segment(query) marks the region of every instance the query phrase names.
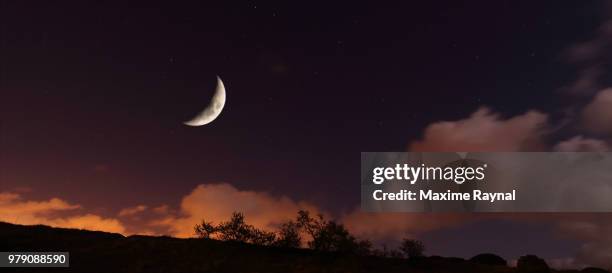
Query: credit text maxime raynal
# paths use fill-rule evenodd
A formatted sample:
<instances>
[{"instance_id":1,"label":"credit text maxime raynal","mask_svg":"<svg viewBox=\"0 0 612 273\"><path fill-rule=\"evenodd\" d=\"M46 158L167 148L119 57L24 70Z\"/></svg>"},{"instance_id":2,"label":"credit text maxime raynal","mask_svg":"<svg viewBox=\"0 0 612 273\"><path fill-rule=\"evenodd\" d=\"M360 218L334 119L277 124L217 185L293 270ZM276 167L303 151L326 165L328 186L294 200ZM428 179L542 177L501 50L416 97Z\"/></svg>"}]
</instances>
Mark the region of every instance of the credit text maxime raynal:
<instances>
[{"instance_id":1,"label":"credit text maxime raynal","mask_svg":"<svg viewBox=\"0 0 612 273\"><path fill-rule=\"evenodd\" d=\"M394 201L403 201L405 200L410 201L421 200L444 201L467 200L488 201L492 202L499 201L512 201L516 200L516 190L512 190L511 192L498 192L494 193L488 192L484 192L480 190L473 190L472 193L464 192L452 192L448 190L445 192L434 192L431 190L419 190L419 192L404 190L397 192L384 192L381 190L375 190L373 193L374 200L381 201L387 200Z\"/></svg>"}]
</instances>

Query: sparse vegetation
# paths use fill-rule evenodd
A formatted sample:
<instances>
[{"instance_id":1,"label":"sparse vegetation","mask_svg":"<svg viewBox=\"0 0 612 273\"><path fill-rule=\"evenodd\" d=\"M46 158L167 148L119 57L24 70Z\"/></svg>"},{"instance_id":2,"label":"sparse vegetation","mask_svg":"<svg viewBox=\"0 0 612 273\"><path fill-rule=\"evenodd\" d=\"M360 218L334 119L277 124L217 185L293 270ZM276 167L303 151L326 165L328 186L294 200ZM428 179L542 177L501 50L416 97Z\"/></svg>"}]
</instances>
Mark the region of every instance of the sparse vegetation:
<instances>
[{"instance_id":1,"label":"sparse vegetation","mask_svg":"<svg viewBox=\"0 0 612 273\"><path fill-rule=\"evenodd\" d=\"M295 220L290 220L281 224L276 232L271 232L258 229L246 223L244 214L235 211L228 221L215 225L205 219L199 224L194 227L195 233L199 238L210 239L216 239L224 241L233 241L266 246L273 246L285 248L297 248L306 247L313 250L323 252L333 252L363 256L373 256L395 258L415 258L424 256L425 246L421 241L405 238L398 249L389 249L385 246L381 249L375 249L370 241L357 238L349 232L346 227L332 220L328 220L322 215L311 216L310 212L305 210L299 210ZM303 241L303 235L310 239L306 242Z\"/></svg>"},{"instance_id":2,"label":"sparse vegetation","mask_svg":"<svg viewBox=\"0 0 612 273\"><path fill-rule=\"evenodd\" d=\"M302 239L300 233L300 227L295 221L289 221L281 224L275 244L276 246L286 248L299 248L302 244Z\"/></svg>"},{"instance_id":3,"label":"sparse vegetation","mask_svg":"<svg viewBox=\"0 0 612 273\"><path fill-rule=\"evenodd\" d=\"M256 245L272 245L276 240L276 234L272 232L269 232L255 228L255 227L246 223L244 215L238 212L234 212L230 220L222 223L216 226L211 222L204 220L199 224L194 227L197 236L201 238L217 238L224 241L231 241L255 244Z\"/></svg>"},{"instance_id":4,"label":"sparse vegetation","mask_svg":"<svg viewBox=\"0 0 612 273\"><path fill-rule=\"evenodd\" d=\"M369 241L359 240L351 234L344 226L333 221L325 220L323 216L319 215L315 218L311 217L308 211L303 210L298 212L297 222L299 227L303 228L308 235L313 239L307 243L310 249L319 251L349 253L361 255L366 255L370 253L372 245Z\"/></svg>"},{"instance_id":5,"label":"sparse vegetation","mask_svg":"<svg viewBox=\"0 0 612 273\"><path fill-rule=\"evenodd\" d=\"M316 217L311 217L308 211L299 211L295 221L290 220L280 225L280 229L276 232L270 232L255 228L255 227L246 223L244 215L239 212L234 212L230 220L216 225L211 222L204 220L199 224L194 227L195 232L198 237L208 239L212 238L224 241L234 241L266 246L271 245L288 248L298 248L302 246L302 239L301 232L306 234L312 239L306 243L309 248L317 251L349 253L359 255L370 255L372 247L371 241L363 240L359 240L354 236L342 225L330 220L326 220L321 214Z\"/></svg>"},{"instance_id":6,"label":"sparse vegetation","mask_svg":"<svg viewBox=\"0 0 612 273\"><path fill-rule=\"evenodd\" d=\"M545 260L534 255L526 255L520 257L517 262L517 269L522 273L543 273L550 272L550 269L547 264Z\"/></svg>"},{"instance_id":7,"label":"sparse vegetation","mask_svg":"<svg viewBox=\"0 0 612 273\"><path fill-rule=\"evenodd\" d=\"M397 273L413 272L418 273L436 272L475 273L521 273L525 266L541 264L532 258L522 258L518 268L479 264L459 258L448 258L435 256L409 260L398 259L399 250L376 249L369 255L362 256L351 253L325 252L301 248L281 248L274 246L263 246L235 241L226 242L214 239L180 239L163 236L131 236L127 237L117 234L72 229L54 228L43 226L22 226L0 222L0 240L4 249L25 251L60 250L70 251L70 269L48 268L11 268L11 272L85 272L89 273L106 272L125 273L178 272L266 272L270 273L305 272L374 272ZM204 236L215 238L221 234L215 228L211 233L209 227L218 227L210 223L204 222ZM233 217L235 226L241 226L240 217ZM577 270L552 271L550 272L577 273L581 272ZM591 268L582 272L608 272L600 269L595 270ZM292 234L297 230L292 226L286 234ZM283 232L278 231L276 241L279 241ZM296 242L292 235L289 241Z\"/></svg>"},{"instance_id":8,"label":"sparse vegetation","mask_svg":"<svg viewBox=\"0 0 612 273\"><path fill-rule=\"evenodd\" d=\"M411 258L418 258L424 256L425 247L423 243L420 241L412 239L406 238L404 238L401 243L400 248L400 249L404 254L406 257Z\"/></svg>"},{"instance_id":9,"label":"sparse vegetation","mask_svg":"<svg viewBox=\"0 0 612 273\"><path fill-rule=\"evenodd\" d=\"M390 249L385 245L387 244L383 244L381 249L373 249L371 253L372 255L385 258L404 258L404 254L399 250L395 249Z\"/></svg>"},{"instance_id":10,"label":"sparse vegetation","mask_svg":"<svg viewBox=\"0 0 612 273\"><path fill-rule=\"evenodd\" d=\"M217 232L217 227L215 226L210 222L203 220L201 224L199 224L194 227L196 235L201 238L209 239L212 236Z\"/></svg>"}]
</instances>

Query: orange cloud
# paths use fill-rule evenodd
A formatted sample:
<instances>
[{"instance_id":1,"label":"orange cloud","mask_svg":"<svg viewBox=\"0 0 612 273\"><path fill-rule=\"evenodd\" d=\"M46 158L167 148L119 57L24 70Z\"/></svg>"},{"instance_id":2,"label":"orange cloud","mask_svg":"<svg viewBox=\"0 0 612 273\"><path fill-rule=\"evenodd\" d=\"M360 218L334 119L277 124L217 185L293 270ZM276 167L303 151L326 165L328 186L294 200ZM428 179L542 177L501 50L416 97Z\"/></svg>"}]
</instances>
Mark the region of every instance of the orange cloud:
<instances>
[{"instance_id":1,"label":"orange cloud","mask_svg":"<svg viewBox=\"0 0 612 273\"><path fill-rule=\"evenodd\" d=\"M58 214L73 213L81 207L58 198L52 198L48 200L40 201L25 201L20 194L4 192L0 192L0 221L26 225L41 224L57 227L84 229L121 233L125 233L125 228L118 220L110 218L104 218L100 216L92 214L76 215L59 217L54 215Z\"/></svg>"},{"instance_id":2,"label":"orange cloud","mask_svg":"<svg viewBox=\"0 0 612 273\"><path fill-rule=\"evenodd\" d=\"M67 202L57 198L53 198L47 201L22 201L20 195L15 193L9 193L5 192L0 194L0 214L3 219L13 216L17 218L22 215L26 216L45 213L53 211L73 210L79 208L80 206L67 203Z\"/></svg>"},{"instance_id":3,"label":"orange cloud","mask_svg":"<svg viewBox=\"0 0 612 273\"><path fill-rule=\"evenodd\" d=\"M121 210L118 215L121 217L125 217L134 216L140 213L145 211L147 208L147 206L143 205L138 205L138 206L126 208Z\"/></svg>"},{"instance_id":4,"label":"orange cloud","mask_svg":"<svg viewBox=\"0 0 612 273\"><path fill-rule=\"evenodd\" d=\"M285 196L276 197L264 192L246 191L239 190L229 184L223 183L221 184L205 184L199 185L189 194L183 198L177 214L170 214L162 219L153 221L153 225L166 227L171 235L179 237L192 237L194 234L193 227L204 219L217 223L228 220L234 211L244 212L247 222L259 228L273 230L282 222L296 217L297 213L300 209L306 209L314 213L320 212L314 205L304 202L296 202Z\"/></svg>"},{"instance_id":5,"label":"orange cloud","mask_svg":"<svg viewBox=\"0 0 612 273\"><path fill-rule=\"evenodd\" d=\"M102 231L125 234L125 228L119 220L110 218L104 218L100 216L92 214L84 214L86 215L69 216L71 217L46 219L43 223L47 225L58 227L82 229Z\"/></svg>"},{"instance_id":6,"label":"orange cloud","mask_svg":"<svg viewBox=\"0 0 612 273\"><path fill-rule=\"evenodd\" d=\"M265 192L247 191L237 189L229 184L206 184L198 185L193 191L183 198L178 212L170 212L167 206L162 206L153 210L157 214L164 213L164 217L151 221L148 225L167 228L168 234L179 237L194 237L193 227L204 219L216 223L228 220L234 211L244 212L248 223L262 229L275 230L281 222L296 218L298 210L305 209L314 214L321 213L328 218L330 214L309 203L296 201L284 196L273 196ZM466 221L465 215L461 214L377 213L366 213L357 208L354 211L338 218L338 221L346 225L349 230L358 236L374 240L385 239L396 239L406 236L412 236L422 232L460 224Z\"/></svg>"}]
</instances>

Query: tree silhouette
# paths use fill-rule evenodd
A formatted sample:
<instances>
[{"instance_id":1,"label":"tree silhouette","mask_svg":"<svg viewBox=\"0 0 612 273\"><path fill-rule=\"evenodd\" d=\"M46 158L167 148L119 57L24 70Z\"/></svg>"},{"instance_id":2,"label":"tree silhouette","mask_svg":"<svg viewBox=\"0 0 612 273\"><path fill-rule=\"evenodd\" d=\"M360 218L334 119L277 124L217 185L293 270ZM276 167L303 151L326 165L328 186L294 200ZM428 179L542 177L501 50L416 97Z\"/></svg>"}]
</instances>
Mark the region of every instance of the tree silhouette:
<instances>
[{"instance_id":1,"label":"tree silhouette","mask_svg":"<svg viewBox=\"0 0 612 273\"><path fill-rule=\"evenodd\" d=\"M246 223L244 215L239 212L234 212L229 221L223 222L216 226L212 222L208 222L204 220L199 224L194 227L197 236L201 238L214 238L226 241L232 241L256 244L257 245L271 245L275 242L276 236L274 232L269 232L255 228L255 227Z\"/></svg>"},{"instance_id":2,"label":"tree silhouette","mask_svg":"<svg viewBox=\"0 0 612 273\"><path fill-rule=\"evenodd\" d=\"M334 221L327 220L320 214L315 217L311 217L309 212L304 210L300 210L295 221L288 221L282 224L277 232L270 232L256 228L246 223L244 214L238 212L234 212L228 221L215 225L211 222L203 221L194 227L196 235L201 238L213 238L225 241L232 241L248 243L259 245L270 245L288 248L298 248L302 246L302 234L307 234L311 239L307 244L309 248L319 251L348 253L358 255L364 255L380 254L380 252L373 252L371 242L367 240L361 240L352 235L345 226ZM398 256L396 250L390 256ZM381 255L388 255L386 252Z\"/></svg>"},{"instance_id":3,"label":"tree silhouette","mask_svg":"<svg viewBox=\"0 0 612 273\"><path fill-rule=\"evenodd\" d=\"M256 245L273 245L276 241L276 234L273 232L269 232L262 230L257 229L251 226L250 225L251 230L249 240L246 241Z\"/></svg>"},{"instance_id":4,"label":"tree silhouette","mask_svg":"<svg viewBox=\"0 0 612 273\"><path fill-rule=\"evenodd\" d=\"M422 257L424 253L425 249L424 244L420 241L412 239L406 238L404 238L400 246L400 250L404 253L406 257L411 258L413 258Z\"/></svg>"},{"instance_id":5,"label":"tree silhouette","mask_svg":"<svg viewBox=\"0 0 612 273\"><path fill-rule=\"evenodd\" d=\"M351 253L362 255L368 255L371 251L372 244L368 241L362 240L357 240L344 226L333 221L326 221L323 216L319 214L316 218L311 217L308 211L302 210L298 212L297 224L311 236L312 240L308 242L308 246L312 249L319 251Z\"/></svg>"},{"instance_id":6,"label":"tree silhouette","mask_svg":"<svg viewBox=\"0 0 612 273\"><path fill-rule=\"evenodd\" d=\"M280 247L291 248L299 248L302 243L302 239L300 235L300 230L299 225L293 221L289 221L281 224L280 228L278 232L278 238L274 244Z\"/></svg>"},{"instance_id":7,"label":"tree silhouette","mask_svg":"<svg viewBox=\"0 0 612 273\"><path fill-rule=\"evenodd\" d=\"M196 235L200 238L204 238L208 239L212 237L218 231L217 227L212 224L212 222L208 222L204 220L203 219L201 224L198 224L194 227Z\"/></svg>"},{"instance_id":8,"label":"tree silhouette","mask_svg":"<svg viewBox=\"0 0 612 273\"><path fill-rule=\"evenodd\" d=\"M300 210L296 219L298 227L304 230L309 235L314 238L317 232L322 229L326 224L324 217L320 214L315 218L311 217L309 212L305 210Z\"/></svg>"},{"instance_id":9,"label":"tree silhouette","mask_svg":"<svg viewBox=\"0 0 612 273\"><path fill-rule=\"evenodd\" d=\"M226 241L230 241L247 242L249 239L251 230L249 226L245 222L243 213L238 212L234 212L230 220L226 222L221 223L217 228L220 234L219 239Z\"/></svg>"}]
</instances>

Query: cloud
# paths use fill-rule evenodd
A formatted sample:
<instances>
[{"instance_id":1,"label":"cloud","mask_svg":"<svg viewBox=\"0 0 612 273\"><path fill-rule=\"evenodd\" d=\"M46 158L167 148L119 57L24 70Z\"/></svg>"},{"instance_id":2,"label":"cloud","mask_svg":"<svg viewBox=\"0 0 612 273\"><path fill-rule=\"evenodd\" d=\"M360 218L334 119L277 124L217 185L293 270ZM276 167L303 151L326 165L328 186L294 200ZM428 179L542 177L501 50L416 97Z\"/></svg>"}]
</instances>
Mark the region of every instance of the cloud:
<instances>
[{"instance_id":1,"label":"cloud","mask_svg":"<svg viewBox=\"0 0 612 273\"><path fill-rule=\"evenodd\" d=\"M559 222L559 228L565 236L583 241L583 242L575 258L576 263L587 265L594 265L606 268L612 268L612 219L609 214L584 214L578 219L567 220Z\"/></svg>"},{"instance_id":2,"label":"cloud","mask_svg":"<svg viewBox=\"0 0 612 273\"><path fill-rule=\"evenodd\" d=\"M581 94L591 94L595 92L600 89L599 80L604 73L604 69L599 65L591 65L593 66L588 66L580 70L577 77L573 82L566 86L560 89L563 91L568 93Z\"/></svg>"},{"instance_id":3,"label":"cloud","mask_svg":"<svg viewBox=\"0 0 612 273\"><path fill-rule=\"evenodd\" d=\"M610 147L604 140L585 138L580 135L567 140L561 142L554 146L552 150L559 152L603 152L610 151Z\"/></svg>"},{"instance_id":4,"label":"cloud","mask_svg":"<svg viewBox=\"0 0 612 273\"><path fill-rule=\"evenodd\" d=\"M168 214L170 210L168 206L169 205L160 205L160 206L152 208L152 211L158 214L163 214L161 215Z\"/></svg>"},{"instance_id":5,"label":"cloud","mask_svg":"<svg viewBox=\"0 0 612 273\"><path fill-rule=\"evenodd\" d=\"M474 217L458 214L445 214L441 213L437 214L425 213L369 213L356 209L355 211L342 217L341 221L350 231L359 236L376 241L393 240L398 240L404 237L415 237L421 233L437 229L449 227L465 223L466 221L473 220Z\"/></svg>"},{"instance_id":6,"label":"cloud","mask_svg":"<svg viewBox=\"0 0 612 273\"><path fill-rule=\"evenodd\" d=\"M612 20L606 20L600 27L591 39L581 43L576 44L568 48L565 55L568 61L574 64L578 67L577 77L570 83L566 86L561 89L567 93L582 94L592 94L598 91L601 87L601 80L605 73L606 69L612 61L607 53L612 49Z\"/></svg>"},{"instance_id":7,"label":"cloud","mask_svg":"<svg viewBox=\"0 0 612 273\"><path fill-rule=\"evenodd\" d=\"M356 212L346 218L347 224L356 232L366 234L374 238L380 238L418 233L433 229L456 226L472 221L478 221L486 218L505 219L518 222L533 221L541 221L553 223L560 235L575 240L579 240L583 243L576 256L548 260L554 268L581 268L589 265L612 268L612 221L609 213L584 214L574 213L548 214L489 214L485 216L467 215L429 215L411 214L407 216L399 214L369 214ZM524 114L505 119L486 108L480 108L469 117L461 120L436 122L427 126L422 140L412 142L409 149L415 151L531 151L550 150L562 152L576 151L581 152L598 152L611 151L608 141L578 135L560 142L549 148L542 144L550 131L546 114L535 111L529 111ZM583 110L581 120L584 127L598 133L612 134L612 87L599 92ZM588 53L598 53L584 47L581 58L587 58Z\"/></svg>"},{"instance_id":8,"label":"cloud","mask_svg":"<svg viewBox=\"0 0 612 273\"><path fill-rule=\"evenodd\" d=\"M62 218L57 218L47 219L42 223L44 224L57 227L70 228L93 230L102 231L125 234L125 228L119 220L111 218L104 218L100 216L92 214L87 214L83 215L80 215Z\"/></svg>"},{"instance_id":9,"label":"cloud","mask_svg":"<svg viewBox=\"0 0 612 273\"><path fill-rule=\"evenodd\" d=\"M307 202L299 202L284 196L273 196L265 192L239 190L226 182L221 184L202 184L198 186L183 198L177 211L172 211L165 204L152 210L155 214L164 216L149 222L149 226L165 227L166 234L179 237L194 237L193 227L203 220L219 223L228 220L234 211L243 212L248 223L260 228L268 230L276 230L279 224L285 221L294 219L301 208L307 210L314 214L320 213L331 219L330 214ZM457 214L425 214L367 213L357 209L336 219L357 236L377 241L386 240L395 240L407 236L415 236L420 233L440 228L461 224L467 218Z\"/></svg>"},{"instance_id":10,"label":"cloud","mask_svg":"<svg viewBox=\"0 0 612 273\"><path fill-rule=\"evenodd\" d=\"M228 220L234 211L245 213L247 222L259 228L273 230L282 222L296 217L297 213L300 209L305 209L313 213L319 213L317 206L304 202L296 202L285 196L276 197L264 192L238 190L230 184L224 183L220 184L205 184L199 185L189 194L182 199L178 213L167 215L161 219L155 220L152 224L158 226L166 227L170 235L181 237L192 237L194 234L193 227L204 219L216 223Z\"/></svg>"},{"instance_id":11,"label":"cloud","mask_svg":"<svg viewBox=\"0 0 612 273\"><path fill-rule=\"evenodd\" d=\"M567 257L563 258L558 258L546 259L546 263L552 268L560 270L567 269L573 269L582 268L585 266L584 265L577 263L577 262L574 257ZM515 259L514 264L516 267L516 261Z\"/></svg>"},{"instance_id":12,"label":"cloud","mask_svg":"<svg viewBox=\"0 0 612 273\"><path fill-rule=\"evenodd\" d=\"M45 201L26 201L17 193L0 193L0 220L20 224L41 224L59 227L98 230L126 234L170 235L178 237L194 237L193 227L204 219L217 223L228 220L234 211L243 212L248 223L265 230L276 230L280 223L295 218L300 209L308 210L313 214L321 213L329 219L331 214L324 211L312 204L293 200L285 196L274 196L264 192L240 190L227 183L220 184L201 184L194 188L190 193L183 197L178 209L172 209L167 204L150 208L144 205L139 205L122 209L117 215L123 219L106 218L90 213L79 214L82 207L57 198L52 198ZM345 225L355 234L362 237L375 240L396 239L443 227L459 224L463 218L458 215L448 215L444 214L428 215L420 214L366 213L357 209L336 219ZM66 215L61 217L56 214Z\"/></svg>"},{"instance_id":13,"label":"cloud","mask_svg":"<svg viewBox=\"0 0 612 273\"><path fill-rule=\"evenodd\" d=\"M444 121L431 124L426 128L422 140L412 142L409 146L410 151L531 151L551 150L562 152L576 151L585 152L611 151L609 141L582 136L585 132L560 142L548 148L543 143L548 131L548 115L536 111L532 111L505 120L486 108L480 108L468 118L456 121ZM603 81L608 67L612 64L611 52L612 48L612 19L606 19L591 39L568 48L565 55L568 61L577 67L577 76L561 90L567 93L589 95L595 94L591 102L583 108L578 122L580 129L603 136L612 136L612 88L602 90L606 85ZM561 213L559 214L520 214L502 215L494 214L487 217L506 218L515 221L545 221L556 225L560 234L584 242L576 256L549 260L552 266L558 268L576 268L593 265L612 269L612 213L582 214ZM375 234L400 233L402 228L394 229L395 224L413 231L419 229L404 223L400 215L385 216L381 215L367 216L356 214L349 218L358 229ZM464 221L477 220L476 216L464 215L457 218L443 218L442 224L454 225ZM418 222L424 220L425 226L436 228L435 220L430 223L427 215L412 216L405 218ZM369 220L380 218L382 225L368 227Z\"/></svg>"},{"instance_id":14,"label":"cloud","mask_svg":"<svg viewBox=\"0 0 612 273\"><path fill-rule=\"evenodd\" d=\"M609 147L605 141L589 138L579 135L563 141L552 147L543 144L549 132L548 115L537 111L529 111L507 119L483 106L467 118L454 121L435 122L427 126L422 139L411 143L410 150L417 151L529 151L540 150L571 151L607 151ZM307 209L314 213L321 213L329 215L310 203L296 201L284 196L273 196L266 192L241 190L227 183L199 185L183 198L177 209L171 209L167 204L150 208L135 207L122 210L119 215L129 215L147 212L155 217L146 225L163 229L161 233L181 237L194 237L193 227L203 219L217 223L228 220L234 211L239 211L245 214L247 222L263 229L274 230L280 222L293 219L299 209ZM360 237L367 238L377 242L388 240L396 240L404 236L417 237L426 232L438 229L459 226L471 221L479 221L486 218L505 219L516 221L545 221L555 223L559 226L568 220L565 215L547 214L495 214L477 215L465 214L367 213L356 209L338 218L353 233ZM586 264L603 266L607 253L612 253L606 244L600 243L593 238L582 238L584 244L580 256L550 260L559 267L568 267ZM575 233L565 228L559 230L571 237ZM600 236L607 236L600 232Z\"/></svg>"},{"instance_id":15,"label":"cloud","mask_svg":"<svg viewBox=\"0 0 612 273\"><path fill-rule=\"evenodd\" d=\"M594 36L589 40L570 46L566 52L566 56L569 61L580 64L590 64L599 60L609 52L612 48L612 19L603 22L596 31Z\"/></svg>"},{"instance_id":16,"label":"cloud","mask_svg":"<svg viewBox=\"0 0 612 273\"><path fill-rule=\"evenodd\" d=\"M542 150L541 136L544 135L547 124L547 115L536 111L529 111L524 114L507 119L500 118L499 114L491 112L488 108L482 107L472 114L469 118L456 121L442 121L431 124L426 129L422 140L410 143L410 151L504 151L508 152L526 150Z\"/></svg>"},{"instance_id":17,"label":"cloud","mask_svg":"<svg viewBox=\"0 0 612 273\"><path fill-rule=\"evenodd\" d=\"M125 217L134 216L140 213L145 211L147 208L147 206L143 205L139 205L137 206L126 208L121 210L118 215L121 217Z\"/></svg>"},{"instance_id":18,"label":"cloud","mask_svg":"<svg viewBox=\"0 0 612 273\"><path fill-rule=\"evenodd\" d=\"M40 201L23 200L22 195L8 192L0 192L0 221L27 225L42 224L57 227L96 230L119 233L124 233L125 229L121 222L116 219L102 217L97 215L91 214L73 215L82 206L73 204L58 198L52 198L48 200ZM71 215L58 216L58 214L73 214Z\"/></svg>"},{"instance_id":19,"label":"cloud","mask_svg":"<svg viewBox=\"0 0 612 273\"><path fill-rule=\"evenodd\" d=\"M0 194L0 213L3 219L13 215L17 216L22 215L26 216L31 215L40 214L52 211L59 211L76 209L80 207L80 206L67 203L67 202L57 198L53 198L47 201L22 201L20 194L4 192Z\"/></svg>"},{"instance_id":20,"label":"cloud","mask_svg":"<svg viewBox=\"0 0 612 273\"><path fill-rule=\"evenodd\" d=\"M582 113L583 121L585 128L593 132L598 133L612 134L612 88L608 88L598 92L591 102L587 104Z\"/></svg>"},{"instance_id":21,"label":"cloud","mask_svg":"<svg viewBox=\"0 0 612 273\"><path fill-rule=\"evenodd\" d=\"M314 213L330 214L309 203L293 200L285 196L274 196L266 192L238 189L227 183L198 185L182 199L178 207L165 205L155 206L138 205L120 210L117 216L122 219L106 218L93 214L78 214L82 207L57 198L41 201L24 201L17 193L0 193L0 220L25 224L44 224L61 227L82 228L132 234L164 234L180 237L194 237L193 227L203 219L217 223L228 220L234 211L244 212L247 222L257 227L274 231L280 222L295 218L298 209L306 209ZM559 217L549 214L527 215L515 214L478 214L372 213L362 212L358 208L338 218L355 235L378 242L398 239L402 237L418 237L423 233L438 229L458 226L485 218L506 219L514 221L545 221L557 223L562 234L581 240L585 243L576 257L558 259L553 262L561 267L582 264L590 264L604 266L611 253L612 238L606 232L612 233L611 224L590 219L571 219L574 225L566 224L570 221L561 213ZM536 111L530 111L506 119L486 107L481 107L467 118L454 121L435 122L426 127L422 139L412 142L408 148L413 151L526 151L549 150L544 139L550 132L547 114ZM556 151L608 151L609 147L607 142L578 135L557 144L551 148ZM584 120L594 121L603 112L609 111L602 104L608 105L608 97L612 92L604 90L584 110ZM63 214L71 212L72 216L56 217L57 212ZM583 233L597 234L591 237L580 237ZM612 120L610 115L606 120Z\"/></svg>"}]
</instances>

